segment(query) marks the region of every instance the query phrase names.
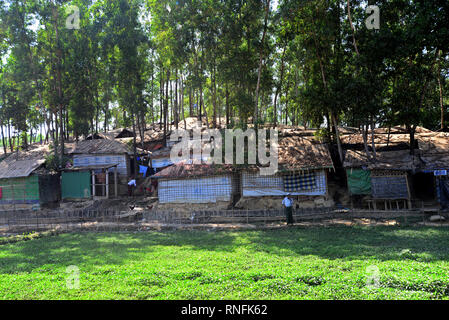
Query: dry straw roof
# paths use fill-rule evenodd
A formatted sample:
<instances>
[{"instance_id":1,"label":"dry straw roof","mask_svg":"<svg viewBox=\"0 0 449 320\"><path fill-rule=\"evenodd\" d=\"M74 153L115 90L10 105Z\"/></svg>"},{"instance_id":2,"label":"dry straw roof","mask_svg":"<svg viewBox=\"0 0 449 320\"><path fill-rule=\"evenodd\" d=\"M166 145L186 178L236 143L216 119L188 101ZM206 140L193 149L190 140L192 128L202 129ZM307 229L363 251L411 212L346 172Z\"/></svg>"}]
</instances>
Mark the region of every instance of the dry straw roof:
<instances>
[{"instance_id":1,"label":"dry straw roof","mask_svg":"<svg viewBox=\"0 0 449 320\"><path fill-rule=\"evenodd\" d=\"M421 134L418 139L419 146L422 153L421 158L423 160L425 169L429 170L444 169L449 168L449 133L431 133L427 134Z\"/></svg>"},{"instance_id":2,"label":"dry straw roof","mask_svg":"<svg viewBox=\"0 0 449 320\"><path fill-rule=\"evenodd\" d=\"M87 140L98 139L105 139L112 140L116 139L133 137L134 135L132 131L128 129L124 128L120 128L105 132L99 132L92 135L90 135L85 139Z\"/></svg>"},{"instance_id":3,"label":"dry straw roof","mask_svg":"<svg viewBox=\"0 0 449 320\"><path fill-rule=\"evenodd\" d=\"M75 147L71 152L73 154L133 154L129 146L123 143L113 140L99 139L101 140L86 140L78 142Z\"/></svg>"},{"instance_id":4,"label":"dry straw roof","mask_svg":"<svg viewBox=\"0 0 449 320\"><path fill-rule=\"evenodd\" d=\"M280 171L295 171L333 168L333 162L327 146L316 141L312 137L305 135L303 130L292 129L283 129L279 137L278 160ZM152 158L170 157L170 148L165 148L152 153ZM251 170L257 170L254 165L238 165L234 167Z\"/></svg>"},{"instance_id":5,"label":"dry straw roof","mask_svg":"<svg viewBox=\"0 0 449 320\"><path fill-rule=\"evenodd\" d=\"M389 134L391 135L380 133L374 133L374 142L376 147L391 146L402 144L409 144L410 138L409 134ZM362 134L358 133L353 134L345 135L341 135L341 140L343 144L363 144L364 142ZM370 132L367 137L367 142L370 146L373 140Z\"/></svg>"},{"instance_id":6,"label":"dry straw roof","mask_svg":"<svg viewBox=\"0 0 449 320\"><path fill-rule=\"evenodd\" d=\"M154 178L163 179L181 179L198 177L207 176L212 176L228 174L232 173L235 169L232 165L194 164L190 161L182 161L161 171L153 176Z\"/></svg>"},{"instance_id":7,"label":"dry straw roof","mask_svg":"<svg viewBox=\"0 0 449 320\"><path fill-rule=\"evenodd\" d=\"M418 138L418 142L420 149L425 153L437 154L440 153L449 153L449 133L439 132L441 133L436 133L420 134Z\"/></svg>"},{"instance_id":8,"label":"dry straw roof","mask_svg":"<svg viewBox=\"0 0 449 320\"><path fill-rule=\"evenodd\" d=\"M333 162L329 151L326 145L316 142L312 139L298 136L293 136L291 137L282 138L279 143L279 164L282 171L288 171L305 170L329 168L333 168Z\"/></svg>"},{"instance_id":9,"label":"dry straw roof","mask_svg":"<svg viewBox=\"0 0 449 320\"><path fill-rule=\"evenodd\" d=\"M412 156L409 150L392 151L376 152L376 161L374 162L369 161L365 152L363 151L347 150L345 160L343 166L346 168L355 168L366 167L372 170L397 170L404 171L411 170L421 167L421 162L418 153L420 152L416 149L416 155Z\"/></svg>"}]
</instances>

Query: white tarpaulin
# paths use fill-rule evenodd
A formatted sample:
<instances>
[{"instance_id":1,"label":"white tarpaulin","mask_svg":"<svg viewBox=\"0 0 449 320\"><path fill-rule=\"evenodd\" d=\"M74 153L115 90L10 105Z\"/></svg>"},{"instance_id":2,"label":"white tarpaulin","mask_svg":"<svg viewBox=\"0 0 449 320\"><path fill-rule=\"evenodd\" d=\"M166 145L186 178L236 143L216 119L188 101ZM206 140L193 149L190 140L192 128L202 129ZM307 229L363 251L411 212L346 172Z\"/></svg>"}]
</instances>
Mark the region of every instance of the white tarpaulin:
<instances>
[{"instance_id":1,"label":"white tarpaulin","mask_svg":"<svg viewBox=\"0 0 449 320\"><path fill-rule=\"evenodd\" d=\"M161 203L215 203L218 201L222 201L229 202L231 199L232 189L231 176L217 176L215 177L208 177L191 179L169 180L160 180L158 189L159 201Z\"/></svg>"},{"instance_id":2,"label":"white tarpaulin","mask_svg":"<svg viewBox=\"0 0 449 320\"><path fill-rule=\"evenodd\" d=\"M243 173L242 180L243 197L251 197L274 196L284 196L288 194L284 188L284 177L280 175L268 176L262 176L257 173ZM326 177L324 171L316 171L315 174L316 187L312 190L306 190L298 192L290 192L291 195L304 195L315 196L326 195L327 188L326 187Z\"/></svg>"}]
</instances>

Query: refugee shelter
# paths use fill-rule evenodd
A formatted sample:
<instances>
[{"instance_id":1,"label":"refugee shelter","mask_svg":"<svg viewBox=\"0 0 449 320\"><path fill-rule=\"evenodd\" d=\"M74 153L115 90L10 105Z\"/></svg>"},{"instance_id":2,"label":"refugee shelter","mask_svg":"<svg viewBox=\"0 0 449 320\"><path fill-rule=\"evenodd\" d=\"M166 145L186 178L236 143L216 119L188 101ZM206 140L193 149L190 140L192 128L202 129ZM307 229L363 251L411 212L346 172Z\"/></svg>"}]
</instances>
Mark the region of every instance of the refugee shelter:
<instances>
[{"instance_id":1,"label":"refugee shelter","mask_svg":"<svg viewBox=\"0 0 449 320\"><path fill-rule=\"evenodd\" d=\"M110 182L114 180L109 176L116 171L118 182L118 194L123 195L127 193L127 187L128 177L134 175L134 162L133 153L131 149L128 145L115 140L99 139L101 140L86 140L78 142L71 152L73 159L73 167L79 170L81 168L91 172L96 179L94 184L102 185L106 185L106 176ZM109 173L106 175L106 169Z\"/></svg>"},{"instance_id":2,"label":"refugee shelter","mask_svg":"<svg viewBox=\"0 0 449 320\"><path fill-rule=\"evenodd\" d=\"M440 132L438 133L434 133L420 134L418 140L419 145L421 152L421 158L423 162L423 168L421 172L422 178L420 184L424 192L435 191L428 196L432 196L439 203L442 209L449 209L449 133Z\"/></svg>"},{"instance_id":3,"label":"refugee shelter","mask_svg":"<svg viewBox=\"0 0 449 320\"><path fill-rule=\"evenodd\" d=\"M41 206L52 205L56 203L60 200L60 179L59 174L46 170L43 166L45 162L45 157L49 151L48 146L31 146L29 151L20 151L10 155L0 163L0 206L1 210L39 209Z\"/></svg>"},{"instance_id":4,"label":"refugee shelter","mask_svg":"<svg viewBox=\"0 0 449 320\"><path fill-rule=\"evenodd\" d=\"M115 129L110 131L104 132L100 132L92 134L88 136L87 136L85 140L94 140L105 139L110 140L128 138L132 138L134 137L134 133L130 130L125 128L118 128L120 129Z\"/></svg>"},{"instance_id":5,"label":"refugee shelter","mask_svg":"<svg viewBox=\"0 0 449 320\"><path fill-rule=\"evenodd\" d=\"M151 177L158 180L158 193L159 203L163 204L182 203L202 204L222 202L230 202L235 191L234 170L232 166L228 165L193 164L193 161L182 161L169 167Z\"/></svg>"},{"instance_id":6,"label":"refugee shelter","mask_svg":"<svg viewBox=\"0 0 449 320\"><path fill-rule=\"evenodd\" d=\"M313 138L296 135L287 136L281 138L279 142L278 154L279 158L279 169L277 173L272 175L260 175L260 169L253 167L243 170L241 178L242 192L243 198L249 198L272 197L282 198L289 194L299 200L299 203L316 200L315 204L323 203L328 197L327 172L334 168L330 153L326 145L313 140Z\"/></svg>"},{"instance_id":7,"label":"refugee shelter","mask_svg":"<svg viewBox=\"0 0 449 320\"><path fill-rule=\"evenodd\" d=\"M168 167L173 165L173 163L170 158L171 149L167 147L167 148L160 149L151 153L150 157L151 161L151 167L157 172L159 172L164 169Z\"/></svg>"},{"instance_id":8,"label":"refugee shelter","mask_svg":"<svg viewBox=\"0 0 449 320\"><path fill-rule=\"evenodd\" d=\"M92 198L97 199L108 199L113 195L118 196L118 176L117 165L110 164L112 165L101 165L73 168L68 168L64 169L61 175L62 195L62 199L67 200L88 199Z\"/></svg>"},{"instance_id":9,"label":"refugee shelter","mask_svg":"<svg viewBox=\"0 0 449 320\"><path fill-rule=\"evenodd\" d=\"M419 150L416 150L414 155L411 155L409 150L388 151L376 152L376 159L368 157L365 151L347 150L343 166L347 175L348 189L351 195L370 195L372 199L367 201L376 208L377 201L383 201L386 208L395 205L397 209L400 205L407 204L410 209L412 196L410 185L410 177L411 173L416 171L421 165L421 161L419 157Z\"/></svg>"}]
</instances>

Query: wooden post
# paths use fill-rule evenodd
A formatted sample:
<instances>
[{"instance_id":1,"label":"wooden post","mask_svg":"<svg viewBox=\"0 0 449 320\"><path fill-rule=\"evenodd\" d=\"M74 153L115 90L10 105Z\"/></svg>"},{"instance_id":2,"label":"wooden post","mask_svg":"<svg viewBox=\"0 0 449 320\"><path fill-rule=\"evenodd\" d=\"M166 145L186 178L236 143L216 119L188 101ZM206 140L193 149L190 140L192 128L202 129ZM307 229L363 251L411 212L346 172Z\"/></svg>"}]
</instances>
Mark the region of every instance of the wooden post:
<instances>
[{"instance_id":1,"label":"wooden post","mask_svg":"<svg viewBox=\"0 0 449 320\"><path fill-rule=\"evenodd\" d=\"M94 199L96 195L95 188L96 190L95 185L95 171L93 170L91 171L92 177L92 195Z\"/></svg>"},{"instance_id":2,"label":"wooden post","mask_svg":"<svg viewBox=\"0 0 449 320\"><path fill-rule=\"evenodd\" d=\"M405 175L407 188L408 196L408 205L410 211L412 208L411 195L409 183L408 179L408 175L409 174Z\"/></svg>"},{"instance_id":3,"label":"wooden post","mask_svg":"<svg viewBox=\"0 0 449 320\"><path fill-rule=\"evenodd\" d=\"M106 182L106 196L109 200L109 169L106 169L106 177L105 182L106 180L105 184Z\"/></svg>"},{"instance_id":4,"label":"wooden post","mask_svg":"<svg viewBox=\"0 0 449 320\"><path fill-rule=\"evenodd\" d=\"M115 166L114 171L114 185L115 193L115 197L118 197L118 189L117 174L117 166Z\"/></svg>"},{"instance_id":5,"label":"wooden post","mask_svg":"<svg viewBox=\"0 0 449 320\"><path fill-rule=\"evenodd\" d=\"M328 172L324 170L325 180L326 195L325 197L327 202L329 199L329 195L328 180Z\"/></svg>"}]
</instances>

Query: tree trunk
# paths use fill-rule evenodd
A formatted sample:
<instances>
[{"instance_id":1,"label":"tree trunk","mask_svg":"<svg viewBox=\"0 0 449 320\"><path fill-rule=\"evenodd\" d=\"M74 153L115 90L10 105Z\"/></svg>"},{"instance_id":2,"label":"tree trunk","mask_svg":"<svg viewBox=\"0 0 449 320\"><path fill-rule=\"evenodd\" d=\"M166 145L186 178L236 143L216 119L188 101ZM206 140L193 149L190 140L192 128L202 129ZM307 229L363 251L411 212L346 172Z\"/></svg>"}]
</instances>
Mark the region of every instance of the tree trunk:
<instances>
[{"instance_id":1,"label":"tree trunk","mask_svg":"<svg viewBox=\"0 0 449 320\"><path fill-rule=\"evenodd\" d=\"M213 128L216 128L217 126L217 121L216 123L217 116L217 112L216 85L216 77L215 58L214 60L212 76L212 86L213 86L212 90L213 98L212 96L213 108L213 119L212 124Z\"/></svg>"},{"instance_id":2,"label":"tree trunk","mask_svg":"<svg viewBox=\"0 0 449 320\"><path fill-rule=\"evenodd\" d=\"M441 68L440 63L441 51L439 51L438 55L439 61L438 65L437 78L439 89L439 96L441 115L441 129L443 129L445 128L444 121L444 112L443 93L441 81Z\"/></svg>"},{"instance_id":3,"label":"tree trunk","mask_svg":"<svg viewBox=\"0 0 449 320\"><path fill-rule=\"evenodd\" d=\"M358 56L359 54L359 53L356 41L355 34L355 29L352 22L351 12L350 5L350 0L347 0L347 6L348 16L350 24L352 31L353 43L355 50L357 54Z\"/></svg>"},{"instance_id":4,"label":"tree trunk","mask_svg":"<svg viewBox=\"0 0 449 320\"><path fill-rule=\"evenodd\" d=\"M337 144L340 160L342 164L344 159L343 156L343 151L341 146L341 142L339 132L337 120L333 109L331 112L331 119L333 123L334 128L335 128ZM325 73L323 64L319 53L317 41L316 36L314 31L313 35L316 52L317 57L319 61L320 69L322 77L324 89L327 93L328 88Z\"/></svg>"},{"instance_id":5,"label":"tree trunk","mask_svg":"<svg viewBox=\"0 0 449 320\"><path fill-rule=\"evenodd\" d=\"M189 86L189 117L193 117L193 107L192 92L192 88L193 87Z\"/></svg>"},{"instance_id":6,"label":"tree trunk","mask_svg":"<svg viewBox=\"0 0 449 320\"><path fill-rule=\"evenodd\" d=\"M362 134L364 145L364 149L367 156L368 161L371 161L371 155L368 148L368 125L366 125L366 130L365 128L365 124L362 124Z\"/></svg>"},{"instance_id":7,"label":"tree trunk","mask_svg":"<svg viewBox=\"0 0 449 320\"><path fill-rule=\"evenodd\" d=\"M176 68L175 86L175 90L174 97L175 95L174 108L174 114L175 128L178 129L179 118L178 103L178 71Z\"/></svg>"},{"instance_id":8,"label":"tree trunk","mask_svg":"<svg viewBox=\"0 0 449 320\"><path fill-rule=\"evenodd\" d=\"M3 149L5 156L7 153L7 142L5 141L4 130L3 122L4 121L0 122L1 129L2 141Z\"/></svg>"},{"instance_id":9,"label":"tree trunk","mask_svg":"<svg viewBox=\"0 0 449 320\"><path fill-rule=\"evenodd\" d=\"M164 115L164 146L168 145L167 144L166 138L167 134L168 118L167 120L168 114L168 104L169 92L168 94L169 86L170 72L171 71L167 70L166 93L165 94Z\"/></svg>"},{"instance_id":10,"label":"tree trunk","mask_svg":"<svg viewBox=\"0 0 449 320\"><path fill-rule=\"evenodd\" d=\"M199 95L199 120L202 124L202 106L203 98L202 100L203 95L202 88L202 84L200 84L199 93L200 97Z\"/></svg>"},{"instance_id":11,"label":"tree trunk","mask_svg":"<svg viewBox=\"0 0 449 320\"><path fill-rule=\"evenodd\" d=\"M278 94L281 95L282 89L283 80L284 74L284 62L287 45L285 45L283 49L283 51L281 61L281 66L280 81L279 86L277 86L275 95L274 104L274 121L273 128L276 128L277 124L277 100Z\"/></svg>"},{"instance_id":12,"label":"tree trunk","mask_svg":"<svg viewBox=\"0 0 449 320\"><path fill-rule=\"evenodd\" d=\"M258 127L259 99L259 94L261 77L263 58L264 60L264 46L266 34L267 32L268 18L270 6L270 0L267 0L266 3L265 11L264 28L261 43L261 48L259 54L259 58L258 77L256 89L254 116L254 124L256 131Z\"/></svg>"},{"instance_id":13,"label":"tree trunk","mask_svg":"<svg viewBox=\"0 0 449 320\"><path fill-rule=\"evenodd\" d=\"M374 118L371 114L371 141L372 145L373 159L375 162L377 159L377 157L375 143L375 127Z\"/></svg>"},{"instance_id":14,"label":"tree trunk","mask_svg":"<svg viewBox=\"0 0 449 320\"><path fill-rule=\"evenodd\" d=\"M163 68L161 68L160 73L160 110L159 125L159 129L162 130L163 120L163 115L164 97L164 85L163 72Z\"/></svg>"},{"instance_id":15,"label":"tree trunk","mask_svg":"<svg viewBox=\"0 0 449 320\"><path fill-rule=\"evenodd\" d=\"M226 82L225 100L226 107L225 105L226 111L226 125L228 128L230 121L230 114L229 99L229 95L228 82Z\"/></svg>"}]
</instances>

